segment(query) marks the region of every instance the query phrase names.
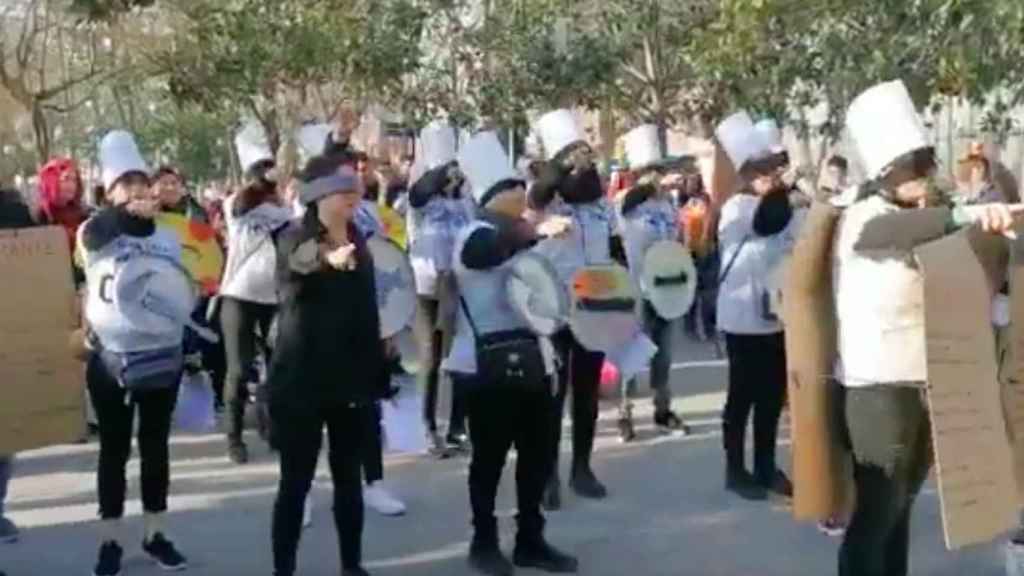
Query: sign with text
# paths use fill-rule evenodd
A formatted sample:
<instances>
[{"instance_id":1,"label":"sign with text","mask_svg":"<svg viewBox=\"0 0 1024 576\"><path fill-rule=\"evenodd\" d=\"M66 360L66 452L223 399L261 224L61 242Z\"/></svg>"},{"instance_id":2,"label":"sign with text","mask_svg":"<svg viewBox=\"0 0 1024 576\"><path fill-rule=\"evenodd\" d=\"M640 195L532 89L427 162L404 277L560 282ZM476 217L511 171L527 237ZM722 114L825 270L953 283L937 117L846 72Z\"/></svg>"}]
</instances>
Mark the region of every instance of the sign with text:
<instances>
[{"instance_id":1,"label":"sign with text","mask_svg":"<svg viewBox=\"0 0 1024 576\"><path fill-rule=\"evenodd\" d=\"M83 436L85 428L83 367L74 357L68 345L69 335L78 325L69 251L66 233L59 227L47 227L0 231L0 276L3 280L4 292L0 300L0 455L75 441Z\"/></svg>"},{"instance_id":2,"label":"sign with text","mask_svg":"<svg viewBox=\"0 0 1024 576\"><path fill-rule=\"evenodd\" d=\"M1017 526L1017 490L997 371L995 336L991 321L992 286L984 264L986 257L975 253L967 234L955 234L919 247L915 252L924 276L925 327L928 374L927 395L931 418L932 434L946 545L951 549L990 541Z\"/></svg>"}]
</instances>

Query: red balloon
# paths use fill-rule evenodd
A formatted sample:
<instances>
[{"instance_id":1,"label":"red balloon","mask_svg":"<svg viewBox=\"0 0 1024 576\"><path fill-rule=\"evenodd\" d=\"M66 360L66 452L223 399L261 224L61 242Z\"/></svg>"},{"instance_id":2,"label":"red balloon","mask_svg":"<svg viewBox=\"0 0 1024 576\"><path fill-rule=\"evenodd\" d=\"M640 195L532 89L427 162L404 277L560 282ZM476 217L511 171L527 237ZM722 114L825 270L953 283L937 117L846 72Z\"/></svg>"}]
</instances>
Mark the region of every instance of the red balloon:
<instances>
[{"instance_id":1,"label":"red balloon","mask_svg":"<svg viewBox=\"0 0 1024 576\"><path fill-rule=\"evenodd\" d=\"M605 397L612 397L617 393L620 382L620 373L617 367L609 361L605 360L602 366L600 377L600 383L601 395Z\"/></svg>"}]
</instances>

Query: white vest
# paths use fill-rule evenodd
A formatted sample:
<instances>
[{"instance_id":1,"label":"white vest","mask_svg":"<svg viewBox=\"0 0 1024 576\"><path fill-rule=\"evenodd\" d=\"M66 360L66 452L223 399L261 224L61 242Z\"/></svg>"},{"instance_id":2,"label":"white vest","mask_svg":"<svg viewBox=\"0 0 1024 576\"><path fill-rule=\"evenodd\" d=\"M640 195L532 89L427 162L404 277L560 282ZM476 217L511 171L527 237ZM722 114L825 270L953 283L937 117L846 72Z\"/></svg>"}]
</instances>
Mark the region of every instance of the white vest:
<instances>
[{"instance_id":1,"label":"white vest","mask_svg":"<svg viewBox=\"0 0 1024 576\"><path fill-rule=\"evenodd\" d=\"M222 295L249 302L274 305L278 303L276 281L276 249L270 234L289 221L294 214L290 208L264 204L258 206L241 216L233 216L233 205L236 199L236 195L225 201L224 210L228 231L228 254L221 291Z\"/></svg>"},{"instance_id":2,"label":"white vest","mask_svg":"<svg viewBox=\"0 0 1024 576\"><path fill-rule=\"evenodd\" d=\"M546 213L570 217L573 222L572 231L563 237L553 237L541 241L535 249L551 261L564 285L568 286L571 282L574 274L583 267L594 265L604 265L612 263L610 251L610 239L616 224L614 212L608 202L603 198L593 202L573 205L556 198L548 208Z\"/></svg>"},{"instance_id":3,"label":"white vest","mask_svg":"<svg viewBox=\"0 0 1024 576\"><path fill-rule=\"evenodd\" d=\"M642 281L644 261L647 250L656 242L667 240L677 240L678 236L677 213L670 198L649 198L625 215L620 216L620 227L625 252L631 276L635 285L641 289L646 289Z\"/></svg>"},{"instance_id":4,"label":"white vest","mask_svg":"<svg viewBox=\"0 0 1024 576\"><path fill-rule=\"evenodd\" d=\"M877 195L850 206L843 214L834 243L833 275L839 330L839 347L844 373L844 385L853 387L884 383L905 383L925 381L927 376L923 291L923 276L915 267L913 253L908 251L879 250L868 253L855 252L853 248L865 225L873 218L901 210Z\"/></svg>"},{"instance_id":5,"label":"white vest","mask_svg":"<svg viewBox=\"0 0 1024 576\"><path fill-rule=\"evenodd\" d=\"M494 228L491 224L477 219L459 233L456 245L456 257L453 266L460 295L466 302L477 330L481 334L517 329L527 329L528 325L512 308L505 289L509 261L493 268L482 270L469 269L462 264L461 253L466 242L473 232L481 227ZM455 333L449 355L442 365L445 370L465 374L475 374L477 370L475 352L475 339L472 328L460 302L457 314ZM547 338L540 338L541 348L544 353L548 373L553 372L553 350Z\"/></svg>"},{"instance_id":6,"label":"white vest","mask_svg":"<svg viewBox=\"0 0 1024 576\"><path fill-rule=\"evenodd\" d=\"M437 296L437 275L452 270L452 260L459 233L468 225L472 218L472 206L468 198L443 198L434 196L422 208L410 208L407 217L410 259L415 273L418 294L426 296Z\"/></svg>"}]
</instances>

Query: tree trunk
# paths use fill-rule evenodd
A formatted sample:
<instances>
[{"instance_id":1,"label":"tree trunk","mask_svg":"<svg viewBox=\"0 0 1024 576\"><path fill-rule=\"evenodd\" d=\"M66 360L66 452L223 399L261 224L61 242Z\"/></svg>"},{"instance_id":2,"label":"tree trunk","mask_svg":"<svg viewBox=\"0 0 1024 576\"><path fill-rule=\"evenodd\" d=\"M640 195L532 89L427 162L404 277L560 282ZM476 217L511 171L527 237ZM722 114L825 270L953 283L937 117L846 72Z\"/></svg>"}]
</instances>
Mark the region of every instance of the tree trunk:
<instances>
[{"instance_id":1,"label":"tree trunk","mask_svg":"<svg viewBox=\"0 0 1024 576\"><path fill-rule=\"evenodd\" d=\"M34 101L31 108L32 122L35 138L36 150L40 165L45 164L50 157L51 145L48 122L42 107L42 102Z\"/></svg>"}]
</instances>

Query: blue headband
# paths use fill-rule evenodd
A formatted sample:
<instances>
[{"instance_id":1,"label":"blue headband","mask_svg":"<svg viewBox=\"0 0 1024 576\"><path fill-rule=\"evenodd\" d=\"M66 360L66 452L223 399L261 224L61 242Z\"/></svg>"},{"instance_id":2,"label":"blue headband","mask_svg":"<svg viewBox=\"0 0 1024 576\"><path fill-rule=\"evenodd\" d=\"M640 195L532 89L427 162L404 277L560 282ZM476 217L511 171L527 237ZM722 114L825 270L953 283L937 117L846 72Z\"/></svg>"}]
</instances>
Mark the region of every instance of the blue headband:
<instances>
[{"instance_id":1,"label":"blue headband","mask_svg":"<svg viewBox=\"0 0 1024 576\"><path fill-rule=\"evenodd\" d=\"M359 180L353 173L337 172L309 182L300 183L299 194L300 202L305 205L310 205L321 199L333 194L358 192Z\"/></svg>"}]
</instances>

